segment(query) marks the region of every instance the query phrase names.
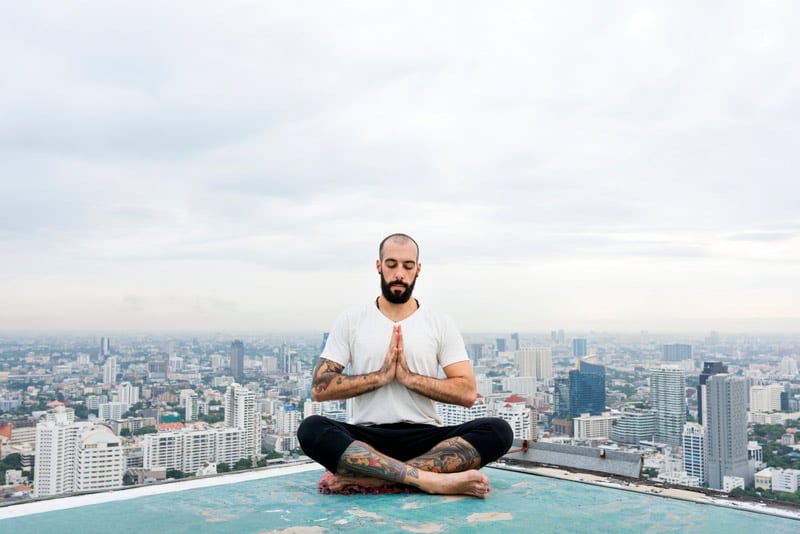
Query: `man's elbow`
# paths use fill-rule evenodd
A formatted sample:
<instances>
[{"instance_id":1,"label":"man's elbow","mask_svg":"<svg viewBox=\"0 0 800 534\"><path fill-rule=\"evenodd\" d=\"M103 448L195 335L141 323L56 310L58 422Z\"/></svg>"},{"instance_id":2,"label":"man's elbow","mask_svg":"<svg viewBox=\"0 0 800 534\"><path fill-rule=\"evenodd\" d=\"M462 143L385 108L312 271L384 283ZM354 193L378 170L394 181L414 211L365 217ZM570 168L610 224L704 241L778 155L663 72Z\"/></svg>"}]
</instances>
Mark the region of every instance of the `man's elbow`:
<instances>
[{"instance_id":1,"label":"man's elbow","mask_svg":"<svg viewBox=\"0 0 800 534\"><path fill-rule=\"evenodd\" d=\"M473 390L465 394L460 405L466 408L471 408L477 400L477 391Z\"/></svg>"}]
</instances>

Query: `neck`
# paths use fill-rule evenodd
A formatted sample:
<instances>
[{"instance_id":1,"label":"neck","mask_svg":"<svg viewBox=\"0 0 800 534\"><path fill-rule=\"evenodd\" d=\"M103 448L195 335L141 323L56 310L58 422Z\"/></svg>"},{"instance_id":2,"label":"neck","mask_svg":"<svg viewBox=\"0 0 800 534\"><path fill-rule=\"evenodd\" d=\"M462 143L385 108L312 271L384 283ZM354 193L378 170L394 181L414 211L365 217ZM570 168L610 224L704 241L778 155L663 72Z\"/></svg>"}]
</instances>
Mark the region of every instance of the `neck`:
<instances>
[{"instance_id":1,"label":"neck","mask_svg":"<svg viewBox=\"0 0 800 534\"><path fill-rule=\"evenodd\" d=\"M383 315L394 322L400 322L414 313L420 306L418 301L414 298L409 299L407 302L400 304L390 302L381 295L376 300L376 306Z\"/></svg>"}]
</instances>

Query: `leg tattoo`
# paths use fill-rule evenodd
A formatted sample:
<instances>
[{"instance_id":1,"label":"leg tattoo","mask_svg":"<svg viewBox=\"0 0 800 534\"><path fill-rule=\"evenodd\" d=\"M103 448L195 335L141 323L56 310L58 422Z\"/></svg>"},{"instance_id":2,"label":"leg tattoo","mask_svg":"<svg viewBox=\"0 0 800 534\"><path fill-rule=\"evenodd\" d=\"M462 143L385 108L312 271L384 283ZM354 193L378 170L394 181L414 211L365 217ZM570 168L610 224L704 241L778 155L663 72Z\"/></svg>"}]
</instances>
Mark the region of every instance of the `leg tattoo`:
<instances>
[{"instance_id":1,"label":"leg tattoo","mask_svg":"<svg viewBox=\"0 0 800 534\"><path fill-rule=\"evenodd\" d=\"M408 463L422 470L439 473L448 473L459 472L479 468L481 460L479 454L472 445L461 437L457 437L443 441L435 446L429 451L420 456L409 461Z\"/></svg>"}]
</instances>

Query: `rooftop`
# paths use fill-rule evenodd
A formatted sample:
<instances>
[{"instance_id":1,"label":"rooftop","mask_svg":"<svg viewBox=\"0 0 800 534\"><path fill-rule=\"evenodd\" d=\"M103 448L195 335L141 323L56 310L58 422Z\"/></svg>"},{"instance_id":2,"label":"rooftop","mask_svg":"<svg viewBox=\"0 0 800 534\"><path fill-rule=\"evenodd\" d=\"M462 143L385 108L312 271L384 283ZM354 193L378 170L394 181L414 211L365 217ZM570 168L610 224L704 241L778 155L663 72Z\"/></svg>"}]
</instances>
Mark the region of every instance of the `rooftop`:
<instances>
[{"instance_id":1,"label":"rooftop","mask_svg":"<svg viewBox=\"0 0 800 534\"><path fill-rule=\"evenodd\" d=\"M517 471L495 468L485 469L492 483L492 492L486 500L419 494L379 495L320 495L316 489L322 470L314 463L89 495L48 500L0 508L0 530L30 534L63 530L67 525L79 525L82 533L106 533L112 524L114 533L137 533L150 530L161 532L278 532L311 533L334 532L374 532L378 527L383 532L477 532L489 529L493 532L626 532L745 531L768 530L772 533L797 532L799 523L795 520L593 485Z\"/></svg>"}]
</instances>

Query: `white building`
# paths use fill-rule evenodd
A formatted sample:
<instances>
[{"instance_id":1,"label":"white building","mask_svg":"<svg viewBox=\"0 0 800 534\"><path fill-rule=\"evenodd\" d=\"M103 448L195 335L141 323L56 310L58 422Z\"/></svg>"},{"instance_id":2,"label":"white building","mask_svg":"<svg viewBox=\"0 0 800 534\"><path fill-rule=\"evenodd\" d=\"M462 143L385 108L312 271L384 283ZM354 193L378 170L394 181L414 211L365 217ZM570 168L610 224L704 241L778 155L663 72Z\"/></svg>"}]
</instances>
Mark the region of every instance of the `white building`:
<instances>
[{"instance_id":1,"label":"white building","mask_svg":"<svg viewBox=\"0 0 800 534\"><path fill-rule=\"evenodd\" d=\"M472 407L468 408L456 405L443 403L436 403L436 411L439 418L444 426L452 426L461 424L479 418L488 416L488 407L483 396L479 396L476 400Z\"/></svg>"},{"instance_id":2,"label":"white building","mask_svg":"<svg viewBox=\"0 0 800 534\"><path fill-rule=\"evenodd\" d=\"M299 413L294 405L285 405L277 412L277 434L279 439L276 442L276 452L290 451L299 447L299 443L297 439L297 431L300 422Z\"/></svg>"},{"instance_id":3,"label":"white building","mask_svg":"<svg viewBox=\"0 0 800 534\"><path fill-rule=\"evenodd\" d=\"M602 439L610 439L615 422L620 418L620 414L613 414L610 412L605 412L600 415L583 414L573 419L574 425L574 435L575 439L597 440Z\"/></svg>"},{"instance_id":4,"label":"white building","mask_svg":"<svg viewBox=\"0 0 800 534\"><path fill-rule=\"evenodd\" d=\"M781 375L789 377L795 377L798 373L798 364L797 360L793 357L789 356L782 357L780 364L780 371Z\"/></svg>"},{"instance_id":5,"label":"white building","mask_svg":"<svg viewBox=\"0 0 800 534\"><path fill-rule=\"evenodd\" d=\"M124 457L119 438L107 427L86 422L69 422L61 406L55 409L54 420L39 423L36 428L36 462L34 472L34 497L59 495L79 491L110 489L122 486L122 480L124 469Z\"/></svg>"},{"instance_id":6,"label":"white building","mask_svg":"<svg viewBox=\"0 0 800 534\"><path fill-rule=\"evenodd\" d=\"M533 377L538 380L549 380L553 378L552 363L552 355L550 347L525 347L515 351L515 361L519 376L529 377Z\"/></svg>"},{"instance_id":7,"label":"white building","mask_svg":"<svg viewBox=\"0 0 800 534\"><path fill-rule=\"evenodd\" d=\"M133 405L139 402L140 398L138 386L134 386L129 382L121 382L117 389L117 400L122 403L126 404L128 408Z\"/></svg>"},{"instance_id":8,"label":"white building","mask_svg":"<svg viewBox=\"0 0 800 534\"><path fill-rule=\"evenodd\" d=\"M800 470L794 469L790 469L772 468L771 489L775 492L782 492L793 493L797 491L800 484Z\"/></svg>"},{"instance_id":9,"label":"white building","mask_svg":"<svg viewBox=\"0 0 800 534\"><path fill-rule=\"evenodd\" d=\"M706 395L704 402L707 406L707 417L705 426L706 438L705 481L711 489L725 489L725 478L731 477L744 479L746 487L752 485L753 475L748 462L747 449L747 389L744 379L727 374L721 373L709 377L706 386Z\"/></svg>"},{"instance_id":10,"label":"white building","mask_svg":"<svg viewBox=\"0 0 800 534\"><path fill-rule=\"evenodd\" d=\"M745 480L743 477L731 476L723 476L723 486L722 488L724 492L729 493L734 489L738 488L745 489Z\"/></svg>"},{"instance_id":11,"label":"white building","mask_svg":"<svg viewBox=\"0 0 800 534\"><path fill-rule=\"evenodd\" d=\"M323 412L323 402L318 402L311 399L306 399L304 403L303 410L303 414L304 418L309 416L316 415L321 416Z\"/></svg>"},{"instance_id":12,"label":"white building","mask_svg":"<svg viewBox=\"0 0 800 534\"><path fill-rule=\"evenodd\" d=\"M755 385L750 387L750 411L760 413L781 411L781 394L785 389L779 384L770 384L768 385Z\"/></svg>"},{"instance_id":13,"label":"white building","mask_svg":"<svg viewBox=\"0 0 800 534\"><path fill-rule=\"evenodd\" d=\"M683 467L685 472L690 476L696 477L700 486L705 486L705 434L703 425L695 423L685 423L684 430L682 436L683 460Z\"/></svg>"},{"instance_id":14,"label":"white building","mask_svg":"<svg viewBox=\"0 0 800 534\"><path fill-rule=\"evenodd\" d=\"M671 484L689 487L700 487L700 480L695 476L690 475L684 471L674 471L676 472L660 473L656 479L663 482Z\"/></svg>"},{"instance_id":15,"label":"white building","mask_svg":"<svg viewBox=\"0 0 800 534\"><path fill-rule=\"evenodd\" d=\"M654 441L656 432L656 414L654 410L645 410L629 408L622 411L612 431L611 437L615 442L638 445L641 441Z\"/></svg>"},{"instance_id":16,"label":"white building","mask_svg":"<svg viewBox=\"0 0 800 534\"><path fill-rule=\"evenodd\" d=\"M256 409L255 393L237 383L232 383L228 388L224 396L225 418L225 426L231 428L238 428L243 430L242 438L245 442L245 450L249 452L246 457L251 458L254 463L260 455L261 447L261 419L260 414Z\"/></svg>"},{"instance_id":17,"label":"white building","mask_svg":"<svg viewBox=\"0 0 800 534\"><path fill-rule=\"evenodd\" d=\"M205 427L207 428L187 428L145 435L143 445L143 469L163 468L179 470L186 473L196 473L206 462L226 463L232 466L241 459L249 458L251 452L247 446L245 432L238 428Z\"/></svg>"},{"instance_id":18,"label":"white building","mask_svg":"<svg viewBox=\"0 0 800 534\"><path fill-rule=\"evenodd\" d=\"M182 389L179 394L179 405L184 408L185 412L184 420L187 422L197 421L199 419L200 409L200 401L197 392L191 389Z\"/></svg>"},{"instance_id":19,"label":"white building","mask_svg":"<svg viewBox=\"0 0 800 534\"><path fill-rule=\"evenodd\" d=\"M528 376L519 376L517 377L505 377L501 379L501 382L503 390L509 392L513 392L519 395L530 396L537 392L540 381L534 377Z\"/></svg>"},{"instance_id":20,"label":"white building","mask_svg":"<svg viewBox=\"0 0 800 534\"><path fill-rule=\"evenodd\" d=\"M98 406L98 419L105 421L116 420L122 419L124 413L128 412L129 405L122 402L110 402L108 403L103 403Z\"/></svg>"},{"instance_id":21,"label":"white building","mask_svg":"<svg viewBox=\"0 0 800 534\"><path fill-rule=\"evenodd\" d=\"M104 384L112 386L116 384L117 380L117 375L119 371L117 357L112 356L107 359L103 365L103 380Z\"/></svg>"},{"instance_id":22,"label":"white building","mask_svg":"<svg viewBox=\"0 0 800 534\"><path fill-rule=\"evenodd\" d=\"M772 472L773 468L767 467L755 473L754 477L756 489L761 489L772 490Z\"/></svg>"},{"instance_id":23,"label":"white building","mask_svg":"<svg viewBox=\"0 0 800 534\"><path fill-rule=\"evenodd\" d=\"M650 393L651 405L656 411L657 440L676 446L681 442L681 438L686 418L685 373L681 368L674 366L664 366L658 369L651 370L650 383Z\"/></svg>"},{"instance_id":24,"label":"white building","mask_svg":"<svg viewBox=\"0 0 800 534\"><path fill-rule=\"evenodd\" d=\"M526 406L524 399L512 394L502 405L497 408L496 416L508 422L512 429L514 439L534 439L538 437L535 424L536 418L535 411Z\"/></svg>"},{"instance_id":25,"label":"white building","mask_svg":"<svg viewBox=\"0 0 800 534\"><path fill-rule=\"evenodd\" d=\"M748 441L747 447L748 455L748 459L750 466L750 470L754 472L762 469L765 465L763 458L763 447L756 441Z\"/></svg>"},{"instance_id":26,"label":"white building","mask_svg":"<svg viewBox=\"0 0 800 534\"><path fill-rule=\"evenodd\" d=\"M796 419L800 419L800 412L790 412L762 413L750 412L749 414L748 421L753 424L785 424L786 420Z\"/></svg>"}]
</instances>

